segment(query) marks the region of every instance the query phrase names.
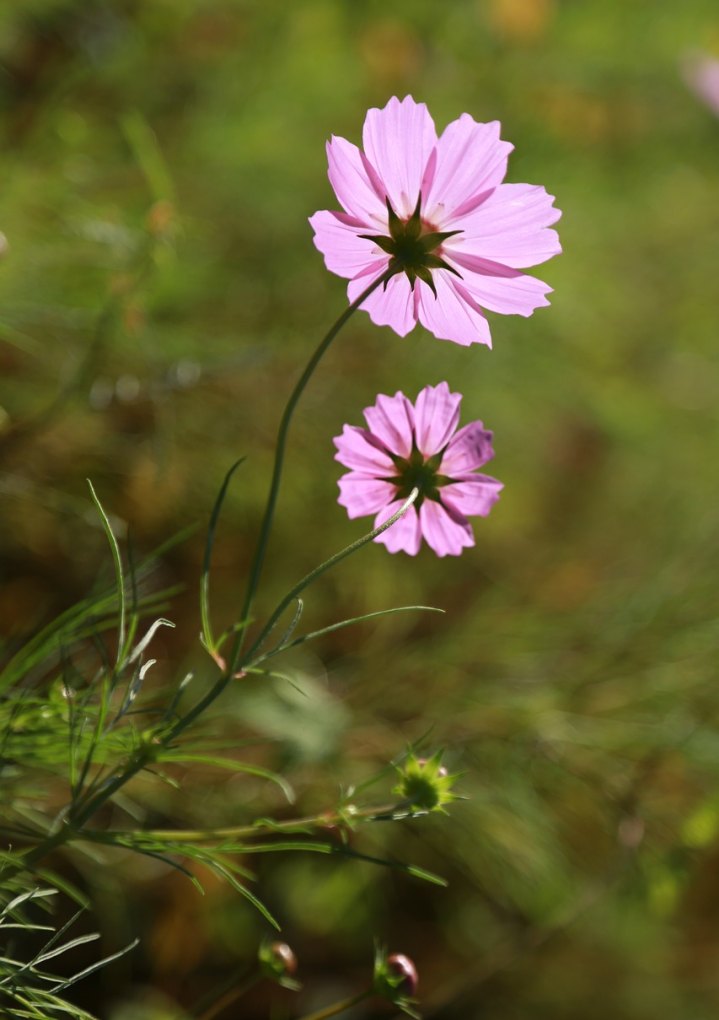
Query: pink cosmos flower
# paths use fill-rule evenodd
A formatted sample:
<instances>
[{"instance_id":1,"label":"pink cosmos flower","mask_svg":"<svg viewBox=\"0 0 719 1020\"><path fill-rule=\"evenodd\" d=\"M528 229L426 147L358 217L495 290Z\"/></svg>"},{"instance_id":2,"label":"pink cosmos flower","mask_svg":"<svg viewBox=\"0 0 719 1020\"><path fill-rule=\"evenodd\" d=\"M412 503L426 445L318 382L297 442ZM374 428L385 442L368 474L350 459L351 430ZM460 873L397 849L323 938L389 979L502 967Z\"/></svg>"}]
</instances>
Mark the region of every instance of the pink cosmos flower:
<instances>
[{"instance_id":1,"label":"pink cosmos flower","mask_svg":"<svg viewBox=\"0 0 719 1020\"><path fill-rule=\"evenodd\" d=\"M375 514L375 527L380 526L399 509L414 487L419 487L419 497L402 518L375 539L393 552L402 551L414 556L418 551L423 537L438 556L458 555L463 548L475 545L468 515L486 516L498 498L503 483L475 471L493 457L492 433L484 429L481 421L471 422L457 432L462 394L451 393L446 382L421 390L414 405L399 391L393 396L378 395L374 406L364 409L368 429L345 425L342 434L334 439L337 460L351 470L339 479L339 503L347 509L350 519Z\"/></svg>"},{"instance_id":2,"label":"pink cosmos flower","mask_svg":"<svg viewBox=\"0 0 719 1020\"><path fill-rule=\"evenodd\" d=\"M319 211L310 218L315 242L329 270L350 280L348 294L351 302L390 268L393 276L361 305L376 325L388 325L402 337L419 321L438 338L466 345L478 342L492 346L486 311L527 316L547 302L548 285L521 270L545 261L561 251L557 233L548 227L562 215L553 205L554 199L541 186L502 183L513 146L499 139L499 122L477 123L468 113L449 124L439 138L426 106L407 96L401 101L394 96L383 109L369 109L363 126L363 152L344 138L333 137L328 145L329 178L343 211Z\"/></svg>"},{"instance_id":3,"label":"pink cosmos flower","mask_svg":"<svg viewBox=\"0 0 719 1020\"><path fill-rule=\"evenodd\" d=\"M689 56L684 63L684 74L686 82L694 92L715 114L719 115L719 60L703 54Z\"/></svg>"}]
</instances>

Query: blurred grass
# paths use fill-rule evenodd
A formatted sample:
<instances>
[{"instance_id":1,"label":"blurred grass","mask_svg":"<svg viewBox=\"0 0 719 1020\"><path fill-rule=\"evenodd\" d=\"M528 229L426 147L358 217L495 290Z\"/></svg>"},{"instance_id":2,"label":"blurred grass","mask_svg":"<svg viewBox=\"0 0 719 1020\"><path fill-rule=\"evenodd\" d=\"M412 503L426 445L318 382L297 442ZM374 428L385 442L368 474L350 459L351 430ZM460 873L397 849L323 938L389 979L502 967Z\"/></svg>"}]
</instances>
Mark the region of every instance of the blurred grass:
<instances>
[{"instance_id":1,"label":"blurred grass","mask_svg":"<svg viewBox=\"0 0 719 1020\"><path fill-rule=\"evenodd\" d=\"M374 935L417 959L432 1016L699 1018L715 1015L719 852L716 554L719 551L719 124L681 82L680 62L691 49L719 50L719 15L714 0L38 0L0 3L1 227L10 245L0 267L0 625L9 647L110 572L84 479L146 550L189 522L206 520L224 472L238 455L249 454L231 490L214 558L213 597L222 624L233 620L264 496L277 420L301 360L346 302L341 280L329 276L313 246L306 216L332 206L323 143L332 132L358 141L365 110L395 93L427 101L439 127L465 111L500 121L514 146L509 180L545 184L565 214L559 224L564 255L537 271L555 287L551 306L529 319L493 317L494 352L438 342L419 329L403 340L357 315L323 365L299 410L262 599L265 611L289 583L361 532L337 506L332 437L380 393L446 380L464 393L463 420L481 417L496 433L494 473L507 484L492 516L476 525L477 548L457 560L436 561L426 549L414 562L372 547L311 591L307 626L412 600L447 609L447 617L397 617L330 636L297 660L318 694L310 709L279 688L276 701L252 688L228 701L226 711L277 741L276 757L298 776L304 805L318 809L429 730L430 747L444 746L470 800L422 826L384 827L361 840L446 873L450 891L414 886L400 875L301 859L263 862L259 876L321 1002L322 983L361 973ZM102 879L109 931L131 918L145 930L145 958L135 978L178 996L253 950L259 923L221 887L204 901L158 865L120 864ZM158 568L157 584L185 580L188 589L171 614L179 630L159 638L161 668L197 661L199 538L187 541ZM219 819L229 803L252 812L254 791L245 781L187 774L188 817ZM51 420L35 423L63 384L78 377L72 397ZM149 270L131 292L147 238L148 210L156 238ZM117 312L86 359L107 301ZM123 914L120 881L133 883ZM117 998L121 980L95 995Z\"/></svg>"}]
</instances>

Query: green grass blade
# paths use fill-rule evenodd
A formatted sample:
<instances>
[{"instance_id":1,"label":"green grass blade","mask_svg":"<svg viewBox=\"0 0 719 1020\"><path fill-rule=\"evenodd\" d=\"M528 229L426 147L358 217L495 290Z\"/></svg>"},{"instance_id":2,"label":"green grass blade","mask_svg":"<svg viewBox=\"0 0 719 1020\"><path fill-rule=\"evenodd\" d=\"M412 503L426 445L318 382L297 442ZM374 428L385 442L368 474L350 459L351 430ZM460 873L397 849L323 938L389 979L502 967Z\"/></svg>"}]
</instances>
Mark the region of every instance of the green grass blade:
<instances>
[{"instance_id":1,"label":"green grass blade","mask_svg":"<svg viewBox=\"0 0 719 1020\"><path fill-rule=\"evenodd\" d=\"M224 479L214 504L208 527L200 586L200 601L201 621L203 641L210 654L214 656L217 652L217 648L212 632L209 602L209 579L212 554L217 526L220 514L230 482L237 468L245 461L246 457L242 457L231 466Z\"/></svg>"},{"instance_id":2,"label":"green grass blade","mask_svg":"<svg viewBox=\"0 0 719 1020\"><path fill-rule=\"evenodd\" d=\"M91 481L87 479L92 499L99 513L111 550L115 570L117 595L119 604L118 613L118 632L116 666L120 664L124 651L126 627L126 598L122 562L118 543L106 513L96 493Z\"/></svg>"},{"instance_id":3,"label":"green grass blade","mask_svg":"<svg viewBox=\"0 0 719 1020\"><path fill-rule=\"evenodd\" d=\"M283 776L272 771L259 766L225 758L173 751L166 751L159 754L157 760L165 763L194 764L218 767L232 771L254 775L272 782L278 785L290 803L295 803L295 794L293 788Z\"/></svg>"},{"instance_id":4,"label":"green grass blade","mask_svg":"<svg viewBox=\"0 0 719 1020\"><path fill-rule=\"evenodd\" d=\"M250 666L254 666L277 654L324 635L364 621L397 613L413 611L423 611L439 613L446 612L440 608L420 605L409 605L372 612L355 617L346 619L300 636L289 642L285 643L285 638L269 651L252 662Z\"/></svg>"}]
</instances>

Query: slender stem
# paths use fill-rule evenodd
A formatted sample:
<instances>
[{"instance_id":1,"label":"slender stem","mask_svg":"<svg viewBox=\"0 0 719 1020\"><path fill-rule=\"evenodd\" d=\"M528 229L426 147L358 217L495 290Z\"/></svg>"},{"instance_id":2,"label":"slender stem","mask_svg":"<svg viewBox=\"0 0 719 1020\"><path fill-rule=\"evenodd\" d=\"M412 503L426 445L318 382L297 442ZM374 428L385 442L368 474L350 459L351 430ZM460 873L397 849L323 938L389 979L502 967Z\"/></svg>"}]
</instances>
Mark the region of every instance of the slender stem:
<instances>
[{"instance_id":1,"label":"slender stem","mask_svg":"<svg viewBox=\"0 0 719 1020\"><path fill-rule=\"evenodd\" d=\"M165 841L173 843L200 843L244 839L267 833L278 834L300 833L312 829L325 828L357 821L384 820L391 818L399 811L406 815L407 807L401 804L392 804L356 809L351 814L345 809L301 818L275 822L266 820L255 824L206 830L143 830L141 834L143 838L152 841ZM88 829L78 834L78 838L103 842L111 842L115 839L131 837L134 833L103 829L97 834Z\"/></svg>"},{"instance_id":2,"label":"slender stem","mask_svg":"<svg viewBox=\"0 0 719 1020\"><path fill-rule=\"evenodd\" d=\"M273 629L285 610L309 584L329 569L394 525L407 511L419 496L419 488L415 487L399 509L393 515L380 525L325 561L313 570L294 586L278 604L257 638L247 653L245 663L250 662L254 654L262 645Z\"/></svg>"},{"instance_id":3,"label":"slender stem","mask_svg":"<svg viewBox=\"0 0 719 1020\"><path fill-rule=\"evenodd\" d=\"M153 760L153 754L148 749L141 749L134 756L122 772L107 780L87 802L81 810L76 810L71 816L72 826L66 827L67 836L59 842L65 842L75 832L107 801L135 775Z\"/></svg>"},{"instance_id":4,"label":"slender stem","mask_svg":"<svg viewBox=\"0 0 719 1020\"><path fill-rule=\"evenodd\" d=\"M299 1020L326 1020L357 1005L374 994L374 990L369 988L355 996L339 1001L321 1010L304 1016Z\"/></svg>"},{"instance_id":5,"label":"slender stem","mask_svg":"<svg viewBox=\"0 0 719 1020\"><path fill-rule=\"evenodd\" d=\"M252 564L240 620L244 623L248 620L262 571L273 520L281 480L287 436L295 408L306 386L323 356L338 333L354 313L374 291L387 282L393 273L388 269L362 292L357 299L347 307L321 341L308 362L287 403L279 426L272 477L258 540ZM243 644L246 627L242 627L235 637L233 648L228 660L228 673L234 672Z\"/></svg>"}]
</instances>

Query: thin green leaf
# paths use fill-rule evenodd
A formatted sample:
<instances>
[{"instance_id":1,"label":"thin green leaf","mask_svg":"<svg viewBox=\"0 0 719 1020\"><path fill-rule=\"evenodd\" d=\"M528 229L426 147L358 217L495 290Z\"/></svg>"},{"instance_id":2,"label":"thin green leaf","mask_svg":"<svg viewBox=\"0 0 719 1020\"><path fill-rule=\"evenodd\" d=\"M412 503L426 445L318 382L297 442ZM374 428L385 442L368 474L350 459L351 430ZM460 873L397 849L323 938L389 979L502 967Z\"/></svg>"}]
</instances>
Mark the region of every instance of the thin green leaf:
<instances>
[{"instance_id":1,"label":"thin green leaf","mask_svg":"<svg viewBox=\"0 0 719 1020\"><path fill-rule=\"evenodd\" d=\"M86 935L77 937L69 942L36 956L33 962L38 965L65 953L81 945L91 942L99 940L101 936L99 933L93 933Z\"/></svg>"},{"instance_id":2,"label":"thin green leaf","mask_svg":"<svg viewBox=\"0 0 719 1020\"><path fill-rule=\"evenodd\" d=\"M304 607L304 603L302 599L298 598L295 612L293 618L280 639L278 643L280 646L284 646L296 629L298 625L302 615Z\"/></svg>"},{"instance_id":3,"label":"thin green leaf","mask_svg":"<svg viewBox=\"0 0 719 1020\"><path fill-rule=\"evenodd\" d=\"M279 923L261 901L244 886L232 873L225 865L215 859L207 861L208 866L219 875L225 878L231 886L252 904L261 914L277 931L281 930Z\"/></svg>"},{"instance_id":4,"label":"thin green leaf","mask_svg":"<svg viewBox=\"0 0 719 1020\"><path fill-rule=\"evenodd\" d=\"M189 879L192 884L202 896L206 894L203 886L199 879L186 867L178 861L164 853L146 848L139 844L131 846L134 852L142 854L144 856L158 860L166 865L171 869L179 872Z\"/></svg>"},{"instance_id":5,"label":"thin green leaf","mask_svg":"<svg viewBox=\"0 0 719 1020\"><path fill-rule=\"evenodd\" d=\"M304 697L308 697L307 692L296 683L290 675L282 672L251 667L247 666L243 671L249 675L265 676L274 679L278 679L289 684L295 691ZM261 659L256 661L263 661Z\"/></svg>"},{"instance_id":6,"label":"thin green leaf","mask_svg":"<svg viewBox=\"0 0 719 1020\"><path fill-rule=\"evenodd\" d=\"M219 758L207 755L189 754L179 751L168 750L158 753L158 760L166 763L193 764L213 766L237 772L251 774L275 783L285 795L289 803L295 803L295 794L293 788L284 777L270 770L255 765L224 758Z\"/></svg>"},{"instance_id":7,"label":"thin green leaf","mask_svg":"<svg viewBox=\"0 0 719 1020\"><path fill-rule=\"evenodd\" d=\"M129 944L121 950L102 959L84 969L73 976L54 986L51 990L52 993L57 993L64 990L110 963L120 958L130 952L138 945L140 940L136 938Z\"/></svg>"},{"instance_id":8,"label":"thin green leaf","mask_svg":"<svg viewBox=\"0 0 719 1020\"><path fill-rule=\"evenodd\" d=\"M57 890L52 888L34 889L18 895L4 906L0 912L0 917L9 914L23 903L31 900L51 897L57 895Z\"/></svg>"},{"instance_id":9,"label":"thin green leaf","mask_svg":"<svg viewBox=\"0 0 719 1020\"><path fill-rule=\"evenodd\" d=\"M337 564L373 540L398 521L409 509L419 494L419 489L415 487L399 509L384 523L329 558L300 580L280 602L271 615L267 623L248 652L245 661L252 662L252 656L264 643L286 609L299 595L302 591L323 574Z\"/></svg>"},{"instance_id":10,"label":"thin green leaf","mask_svg":"<svg viewBox=\"0 0 719 1020\"><path fill-rule=\"evenodd\" d=\"M230 636L236 635L245 630L255 621L251 618L246 620L235 622L230 626L216 639L215 650L219 651Z\"/></svg>"},{"instance_id":11,"label":"thin green leaf","mask_svg":"<svg viewBox=\"0 0 719 1020\"><path fill-rule=\"evenodd\" d=\"M92 499L98 511L111 549L116 577L116 588L119 605L118 612L118 632L116 665L120 664L124 649L126 624L126 603L125 588L122 563L119 546L106 513L96 493L91 481L87 479Z\"/></svg>"},{"instance_id":12,"label":"thin green leaf","mask_svg":"<svg viewBox=\"0 0 719 1020\"><path fill-rule=\"evenodd\" d=\"M403 612L416 611L424 611L440 613L446 612L440 608L420 605L412 605L398 607L372 612L338 622L300 636L287 644L284 637L276 646L253 662L253 666L279 653L295 647L305 642L354 624L366 621L371 619Z\"/></svg>"},{"instance_id":13,"label":"thin green leaf","mask_svg":"<svg viewBox=\"0 0 719 1020\"><path fill-rule=\"evenodd\" d=\"M335 845L333 852L338 855L345 856L391 868L441 887L447 887L447 880L423 868L394 859L385 859L362 853L344 845Z\"/></svg>"},{"instance_id":14,"label":"thin green leaf","mask_svg":"<svg viewBox=\"0 0 719 1020\"><path fill-rule=\"evenodd\" d=\"M127 660L128 665L139 659L154 637L159 628L163 626L169 627L175 630L175 624L171 621L161 617L154 621L144 636L135 647L130 654Z\"/></svg>"},{"instance_id":15,"label":"thin green leaf","mask_svg":"<svg viewBox=\"0 0 719 1020\"><path fill-rule=\"evenodd\" d=\"M64 893L84 910L89 909L90 905L90 901L86 894L66 878L46 869L38 870L37 874L44 880L50 882L59 891Z\"/></svg>"},{"instance_id":16,"label":"thin green leaf","mask_svg":"<svg viewBox=\"0 0 719 1020\"><path fill-rule=\"evenodd\" d=\"M218 650L213 637L210 616L209 595L209 577L216 530L221 510L229 484L235 472L247 457L242 457L235 462L226 474L214 504L208 527L200 586L200 602L202 633L204 645L213 657Z\"/></svg>"},{"instance_id":17,"label":"thin green leaf","mask_svg":"<svg viewBox=\"0 0 719 1020\"><path fill-rule=\"evenodd\" d=\"M238 853L245 854L283 852L309 852L329 855L335 852L335 844L312 841L282 841L277 843L254 844L249 843L237 844L222 844L216 848L223 853Z\"/></svg>"}]
</instances>

